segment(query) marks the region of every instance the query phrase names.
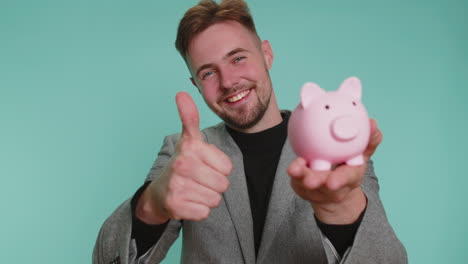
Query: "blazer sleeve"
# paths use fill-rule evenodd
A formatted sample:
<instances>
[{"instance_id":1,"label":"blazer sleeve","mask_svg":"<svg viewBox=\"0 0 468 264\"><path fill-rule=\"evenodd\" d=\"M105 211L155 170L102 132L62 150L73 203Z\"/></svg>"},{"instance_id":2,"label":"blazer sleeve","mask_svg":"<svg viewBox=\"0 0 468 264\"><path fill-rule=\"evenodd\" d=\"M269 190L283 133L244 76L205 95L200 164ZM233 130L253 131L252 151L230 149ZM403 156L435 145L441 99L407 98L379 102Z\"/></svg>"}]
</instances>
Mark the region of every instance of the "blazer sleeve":
<instances>
[{"instance_id":1,"label":"blazer sleeve","mask_svg":"<svg viewBox=\"0 0 468 264\"><path fill-rule=\"evenodd\" d=\"M99 232L93 253L93 264L134 263L159 263L164 259L170 247L178 237L181 226L181 221L170 220L160 239L146 252L141 257L136 260L136 245L135 241L131 239L132 225L131 199L128 199L113 212L104 222ZM155 161L147 176L146 181L152 181L160 175L166 164L175 152L175 144L178 139L178 135L172 135L166 137Z\"/></svg>"},{"instance_id":2,"label":"blazer sleeve","mask_svg":"<svg viewBox=\"0 0 468 264\"><path fill-rule=\"evenodd\" d=\"M353 244L344 255L340 263L350 264L359 263L408 263L407 254L405 248L397 237L387 218L383 205L379 197L379 187L378 180L374 172L373 163L370 159L367 164L367 169L362 186L362 188L367 198L367 207L360 225L355 236Z\"/></svg>"}]
</instances>

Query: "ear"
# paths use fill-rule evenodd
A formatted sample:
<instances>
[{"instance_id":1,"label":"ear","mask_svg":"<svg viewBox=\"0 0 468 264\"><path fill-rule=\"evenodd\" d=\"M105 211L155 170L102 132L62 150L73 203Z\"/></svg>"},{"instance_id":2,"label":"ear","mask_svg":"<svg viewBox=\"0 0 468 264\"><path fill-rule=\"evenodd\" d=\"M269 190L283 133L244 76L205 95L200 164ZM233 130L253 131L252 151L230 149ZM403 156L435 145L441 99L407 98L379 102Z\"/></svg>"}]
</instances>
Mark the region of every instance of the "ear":
<instances>
[{"instance_id":1,"label":"ear","mask_svg":"<svg viewBox=\"0 0 468 264\"><path fill-rule=\"evenodd\" d=\"M199 92L200 93L201 93L200 89L193 78L194 77L190 77L190 79L192 83L197 89Z\"/></svg>"},{"instance_id":2,"label":"ear","mask_svg":"<svg viewBox=\"0 0 468 264\"><path fill-rule=\"evenodd\" d=\"M321 96L325 94L326 92L316 84L311 82L308 82L303 85L301 89L300 97L301 105L303 108L307 108L311 103L312 101Z\"/></svg>"},{"instance_id":3,"label":"ear","mask_svg":"<svg viewBox=\"0 0 468 264\"><path fill-rule=\"evenodd\" d=\"M274 57L274 56L271 45L270 44L268 40L263 40L261 44L263 54L268 70L270 70L271 69Z\"/></svg>"},{"instance_id":4,"label":"ear","mask_svg":"<svg viewBox=\"0 0 468 264\"><path fill-rule=\"evenodd\" d=\"M356 77L350 77L343 81L338 90L338 92L348 94L359 99L361 99L362 95L362 88L361 81Z\"/></svg>"}]
</instances>

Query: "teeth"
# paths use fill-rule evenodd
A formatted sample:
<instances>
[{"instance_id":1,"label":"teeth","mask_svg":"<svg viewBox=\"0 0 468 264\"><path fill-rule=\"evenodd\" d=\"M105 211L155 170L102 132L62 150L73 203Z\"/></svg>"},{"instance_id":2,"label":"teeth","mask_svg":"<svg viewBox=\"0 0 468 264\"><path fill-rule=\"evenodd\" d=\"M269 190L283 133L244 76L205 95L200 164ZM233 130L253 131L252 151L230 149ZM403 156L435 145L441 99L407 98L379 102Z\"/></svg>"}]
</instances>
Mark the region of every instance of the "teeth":
<instances>
[{"instance_id":1,"label":"teeth","mask_svg":"<svg viewBox=\"0 0 468 264\"><path fill-rule=\"evenodd\" d=\"M227 99L228 102L233 103L238 101L244 98L250 91L251 90L246 90L234 96Z\"/></svg>"}]
</instances>

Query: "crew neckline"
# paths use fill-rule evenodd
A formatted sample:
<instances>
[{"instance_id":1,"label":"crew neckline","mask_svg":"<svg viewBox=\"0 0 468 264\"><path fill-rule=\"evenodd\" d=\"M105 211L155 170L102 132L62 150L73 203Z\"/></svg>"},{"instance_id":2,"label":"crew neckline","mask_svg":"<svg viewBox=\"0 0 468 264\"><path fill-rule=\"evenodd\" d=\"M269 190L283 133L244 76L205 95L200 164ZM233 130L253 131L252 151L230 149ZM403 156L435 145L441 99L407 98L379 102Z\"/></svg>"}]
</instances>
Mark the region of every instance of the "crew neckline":
<instances>
[{"instance_id":1,"label":"crew neckline","mask_svg":"<svg viewBox=\"0 0 468 264\"><path fill-rule=\"evenodd\" d=\"M290 114L287 112L281 112L282 120L279 124L268 129L259 132L253 133L245 133L237 131L225 125L227 130L231 136L242 152L250 152L271 150L275 150L282 147L287 136L287 126Z\"/></svg>"}]
</instances>

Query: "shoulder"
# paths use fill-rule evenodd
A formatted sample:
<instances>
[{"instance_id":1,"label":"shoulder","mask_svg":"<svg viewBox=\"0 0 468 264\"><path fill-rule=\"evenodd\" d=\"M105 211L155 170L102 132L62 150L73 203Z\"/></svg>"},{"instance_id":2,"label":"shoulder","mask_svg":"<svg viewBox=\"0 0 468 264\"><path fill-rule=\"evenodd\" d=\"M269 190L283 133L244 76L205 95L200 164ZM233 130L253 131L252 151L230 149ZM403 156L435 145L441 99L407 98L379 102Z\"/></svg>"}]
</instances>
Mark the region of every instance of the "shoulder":
<instances>
[{"instance_id":1,"label":"shoulder","mask_svg":"<svg viewBox=\"0 0 468 264\"><path fill-rule=\"evenodd\" d=\"M209 140L215 137L216 138L225 136L226 131L225 124L224 122L221 122L217 124L209 127L207 127L201 130L203 136L206 141L211 141ZM170 134L165 137L165 141L176 142L179 140L181 133L173 133L175 134Z\"/></svg>"},{"instance_id":2,"label":"shoulder","mask_svg":"<svg viewBox=\"0 0 468 264\"><path fill-rule=\"evenodd\" d=\"M227 133L226 126L224 122L221 122L217 124L206 128L205 128L201 131L203 135L206 142L210 142L214 140L215 139L222 138L226 137Z\"/></svg>"}]
</instances>

